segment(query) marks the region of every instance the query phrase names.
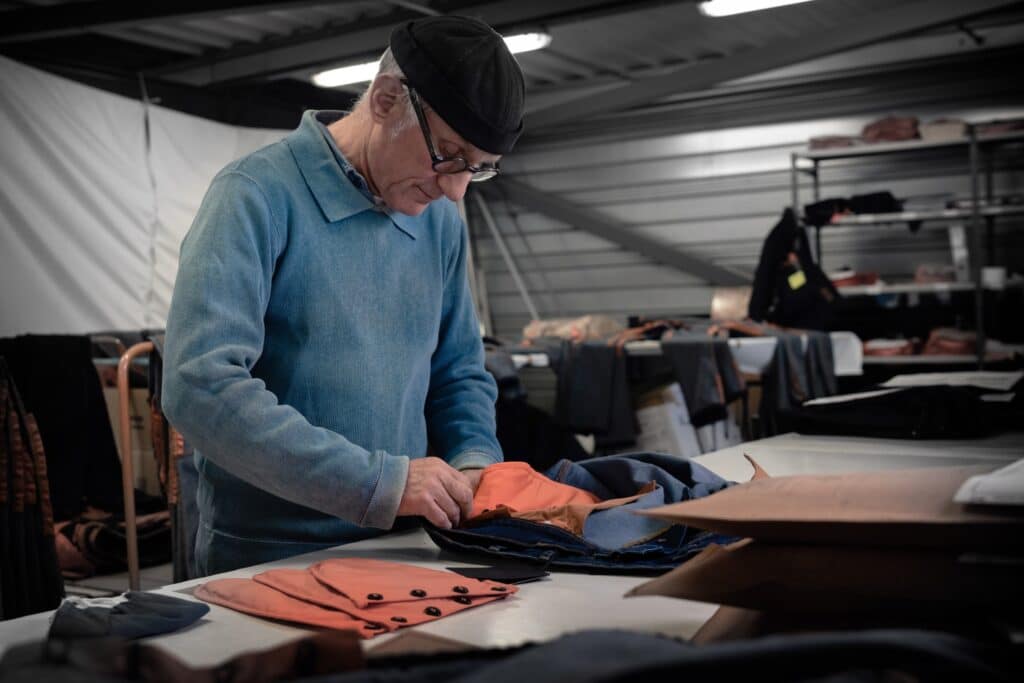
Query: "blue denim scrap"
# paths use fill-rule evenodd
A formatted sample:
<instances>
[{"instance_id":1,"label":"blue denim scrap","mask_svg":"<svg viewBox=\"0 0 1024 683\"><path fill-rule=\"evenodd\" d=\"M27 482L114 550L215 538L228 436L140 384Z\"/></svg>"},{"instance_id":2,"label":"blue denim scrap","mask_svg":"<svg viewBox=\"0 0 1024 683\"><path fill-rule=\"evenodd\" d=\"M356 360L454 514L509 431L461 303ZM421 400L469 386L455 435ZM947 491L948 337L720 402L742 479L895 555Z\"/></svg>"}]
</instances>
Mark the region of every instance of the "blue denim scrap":
<instances>
[{"instance_id":1,"label":"blue denim scrap","mask_svg":"<svg viewBox=\"0 0 1024 683\"><path fill-rule=\"evenodd\" d=\"M542 563L552 567L606 570L644 571L664 571L675 567L710 545L731 543L735 538L668 523L663 520L632 514L636 511L711 495L733 484L687 458L656 453L639 452L608 456L579 461L562 460L542 474L553 480L591 492L603 500L631 496L653 481L655 487L631 503L591 513L585 522L582 537L550 524L514 518L494 518L473 522L461 528L446 530L427 525L428 535L443 549Z\"/></svg>"}]
</instances>

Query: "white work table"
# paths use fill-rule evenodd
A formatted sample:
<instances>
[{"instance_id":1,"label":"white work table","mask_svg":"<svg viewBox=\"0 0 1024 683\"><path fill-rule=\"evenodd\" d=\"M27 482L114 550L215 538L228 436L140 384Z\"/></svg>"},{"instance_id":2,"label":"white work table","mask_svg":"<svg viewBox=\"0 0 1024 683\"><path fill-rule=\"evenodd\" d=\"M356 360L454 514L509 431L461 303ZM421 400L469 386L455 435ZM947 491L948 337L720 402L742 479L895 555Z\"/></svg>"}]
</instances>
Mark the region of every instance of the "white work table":
<instances>
[{"instance_id":1,"label":"white work table","mask_svg":"<svg viewBox=\"0 0 1024 683\"><path fill-rule=\"evenodd\" d=\"M716 605L652 596L623 599L622 595L648 577L552 571L550 578L520 586L520 592L508 599L418 626L413 630L482 647L504 647L552 639L562 634L590 628L617 628L689 637L715 612ZM804 436L789 434L752 442L702 456L697 460L728 479L746 481L753 472L743 456L746 452L772 475L842 472L968 464L1005 464L1024 455L1024 433L977 441L921 441ZM240 653L272 647L308 633L303 629L245 615L213 604L208 615L186 630L148 639L196 667L216 665ZM479 566L490 562L443 552L420 530L394 534L276 562L217 575L221 577L247 577L270 568L303 567L322 559L342 557L369 557L435 568L458 566ZM0 623L0 653L11 644L45 637L50 612ZM154 592L188 597L187 590L209 579L205 578L167 586ZM412 629L406 629L364 641L367 651Z\"/></svg>"}]
</instances>

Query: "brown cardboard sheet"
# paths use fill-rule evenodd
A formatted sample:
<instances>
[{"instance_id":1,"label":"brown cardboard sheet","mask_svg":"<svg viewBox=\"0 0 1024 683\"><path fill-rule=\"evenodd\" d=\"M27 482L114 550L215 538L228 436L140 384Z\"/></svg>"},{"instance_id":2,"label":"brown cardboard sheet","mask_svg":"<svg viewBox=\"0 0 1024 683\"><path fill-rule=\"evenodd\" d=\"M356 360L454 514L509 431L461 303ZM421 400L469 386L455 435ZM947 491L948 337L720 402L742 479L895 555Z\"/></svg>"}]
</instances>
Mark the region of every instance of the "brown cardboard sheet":
<instances>
[{"instance_id":1,"label":"brown cardboard sheet","mask_svg":"<svg viewBox=\"0 0 1024 683\"><path fill-rule=\"evenodd\" d=\"M930 468L843 474L758 478L703 498L677 503L637 513L720 533L782 543L937 548L967 550L1021 551L1024 547L1024 515L1018 510L977 508L953 502L954 493L967 478L996 469L990 466Z\"/></svg>"},{"instance_id":2,"label":"brown cardboard sheet","mask_svg":"<svg viewBox=\"0 0 1024 683\"><path fill-rule=\"evenodd\" d=\"M671 572L634 588L628 595L660 595L752 609L794 613L851 614L868 612L953 614L1019 610L1024 604L1024 586L1021 562L993 561L976 555L929 549L834 547L771 544L747 539L728 546L711 546Z\"/></svg>"}]
</instances>

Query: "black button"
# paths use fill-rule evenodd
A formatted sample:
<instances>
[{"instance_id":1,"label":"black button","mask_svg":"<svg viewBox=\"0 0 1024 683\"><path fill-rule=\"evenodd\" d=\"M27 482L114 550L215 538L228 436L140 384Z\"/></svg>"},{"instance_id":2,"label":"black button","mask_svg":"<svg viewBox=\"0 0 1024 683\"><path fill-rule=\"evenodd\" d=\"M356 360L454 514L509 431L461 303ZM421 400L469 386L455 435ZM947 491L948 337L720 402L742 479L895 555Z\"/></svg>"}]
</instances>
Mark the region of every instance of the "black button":
<instances>
[{"instance_id":1,"label":"black button","mask_svg":"<svg viewBox=\"0 0 1024 683\"><path fill-rule=\"evenodd\" d=\"M426 597L427 593L425 590L419 589L414 589L409 593L414 597L421 598Z\"/></svg>"},{"instance_id":2,"label":"black button","mask_svg":"<svg viewBox=\"0 0 1024 683\"><path fill-rule=\"evenodd\" d=\"M453 600L461 604L468 605L472 603L472 599L467 596L458 596L453 598Z\"/></svg>"},{"instance_id":3,"label":"black button","mask_svg":"<svg viewBox=\"0 0 1024 683\"><path fill-rule=\"evenodd\" d=\"M506 592L508 588L501 586L494 586L496 587L491 587L491 591L500 592Z\"/></svg>"},{"instance_id":4,"label":"black button","mask_svg":"<svg viewBox=\"0 0 1024 683\"><path fill-rule=\"evenodd\" d=\"M399 616L391 617L391 621L398 623L407 623L408 620L404 617Z\"/></svg>"},{"instance_id":5,"label":"black button","mask_svg":"<svg viewBox=\"0 0 1024 683\"><path fill-rule=\"evenodd\" d=\"M381 630L385 628L382 624L373 622L368 623L364 624L364 628L368 630Z\"/></svg>"},{"instance_id":6,"label":"black button","mask_svg":"<svg viewBox=\"0 0 1024 683\"><path fill-rule=\"evenodd\" d=\"M376 601L378 601L383 600L383 596L381 594L377 593L371 593L366 596L367 600Z\"/></svg>"},{"instance_id":7,"label":"black button","mask_svg":"<svg viewBox=\"0 0 1024 683\"><path fill-rule=\"evenodd\" d=\"M452 590L457 593L461 594L465 594L469 592L469 589L464 586L455 586Z\"/></svg>"},{"instance_id":8,"label":"black button","mask_svg":"<svg viewBox=\"0 0 1024 683\"><path fill-rule=\"evenodd\" d=\"M431 606L424 609L424 613L428 615L433 617L437 617L441 616L441 610L436 607Z\"/></svg>"}]
</instances>

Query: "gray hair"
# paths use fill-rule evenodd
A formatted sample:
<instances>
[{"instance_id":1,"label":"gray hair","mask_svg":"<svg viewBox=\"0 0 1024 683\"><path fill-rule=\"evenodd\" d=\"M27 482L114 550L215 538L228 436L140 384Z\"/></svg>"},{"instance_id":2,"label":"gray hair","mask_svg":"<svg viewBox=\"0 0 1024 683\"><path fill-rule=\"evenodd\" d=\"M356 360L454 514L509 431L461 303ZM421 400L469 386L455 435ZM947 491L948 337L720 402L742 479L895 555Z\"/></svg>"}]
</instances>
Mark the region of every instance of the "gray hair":
<instances>
[{"instance_id":1,"label":"gray hair","mask_svg":"<svg viewBox=\"0 0 1024 683\"><path fill-rule=\"evenodd\" d=\"M407 89L403 88L402 92L399 98L399 104L402 108L404 115L400 120L398 125L391 131L395 137L409 127L417 124L416 116L411 103ZM394 57L389 46L380 58L377 75L390 75L401 80L405 78L404 74ZM354 107L354 111L359 111L368 106L368 95L372 85L372 81L361 94ZM422 103L425 108L426 103Z\"/></svg>"}]
</instances>

